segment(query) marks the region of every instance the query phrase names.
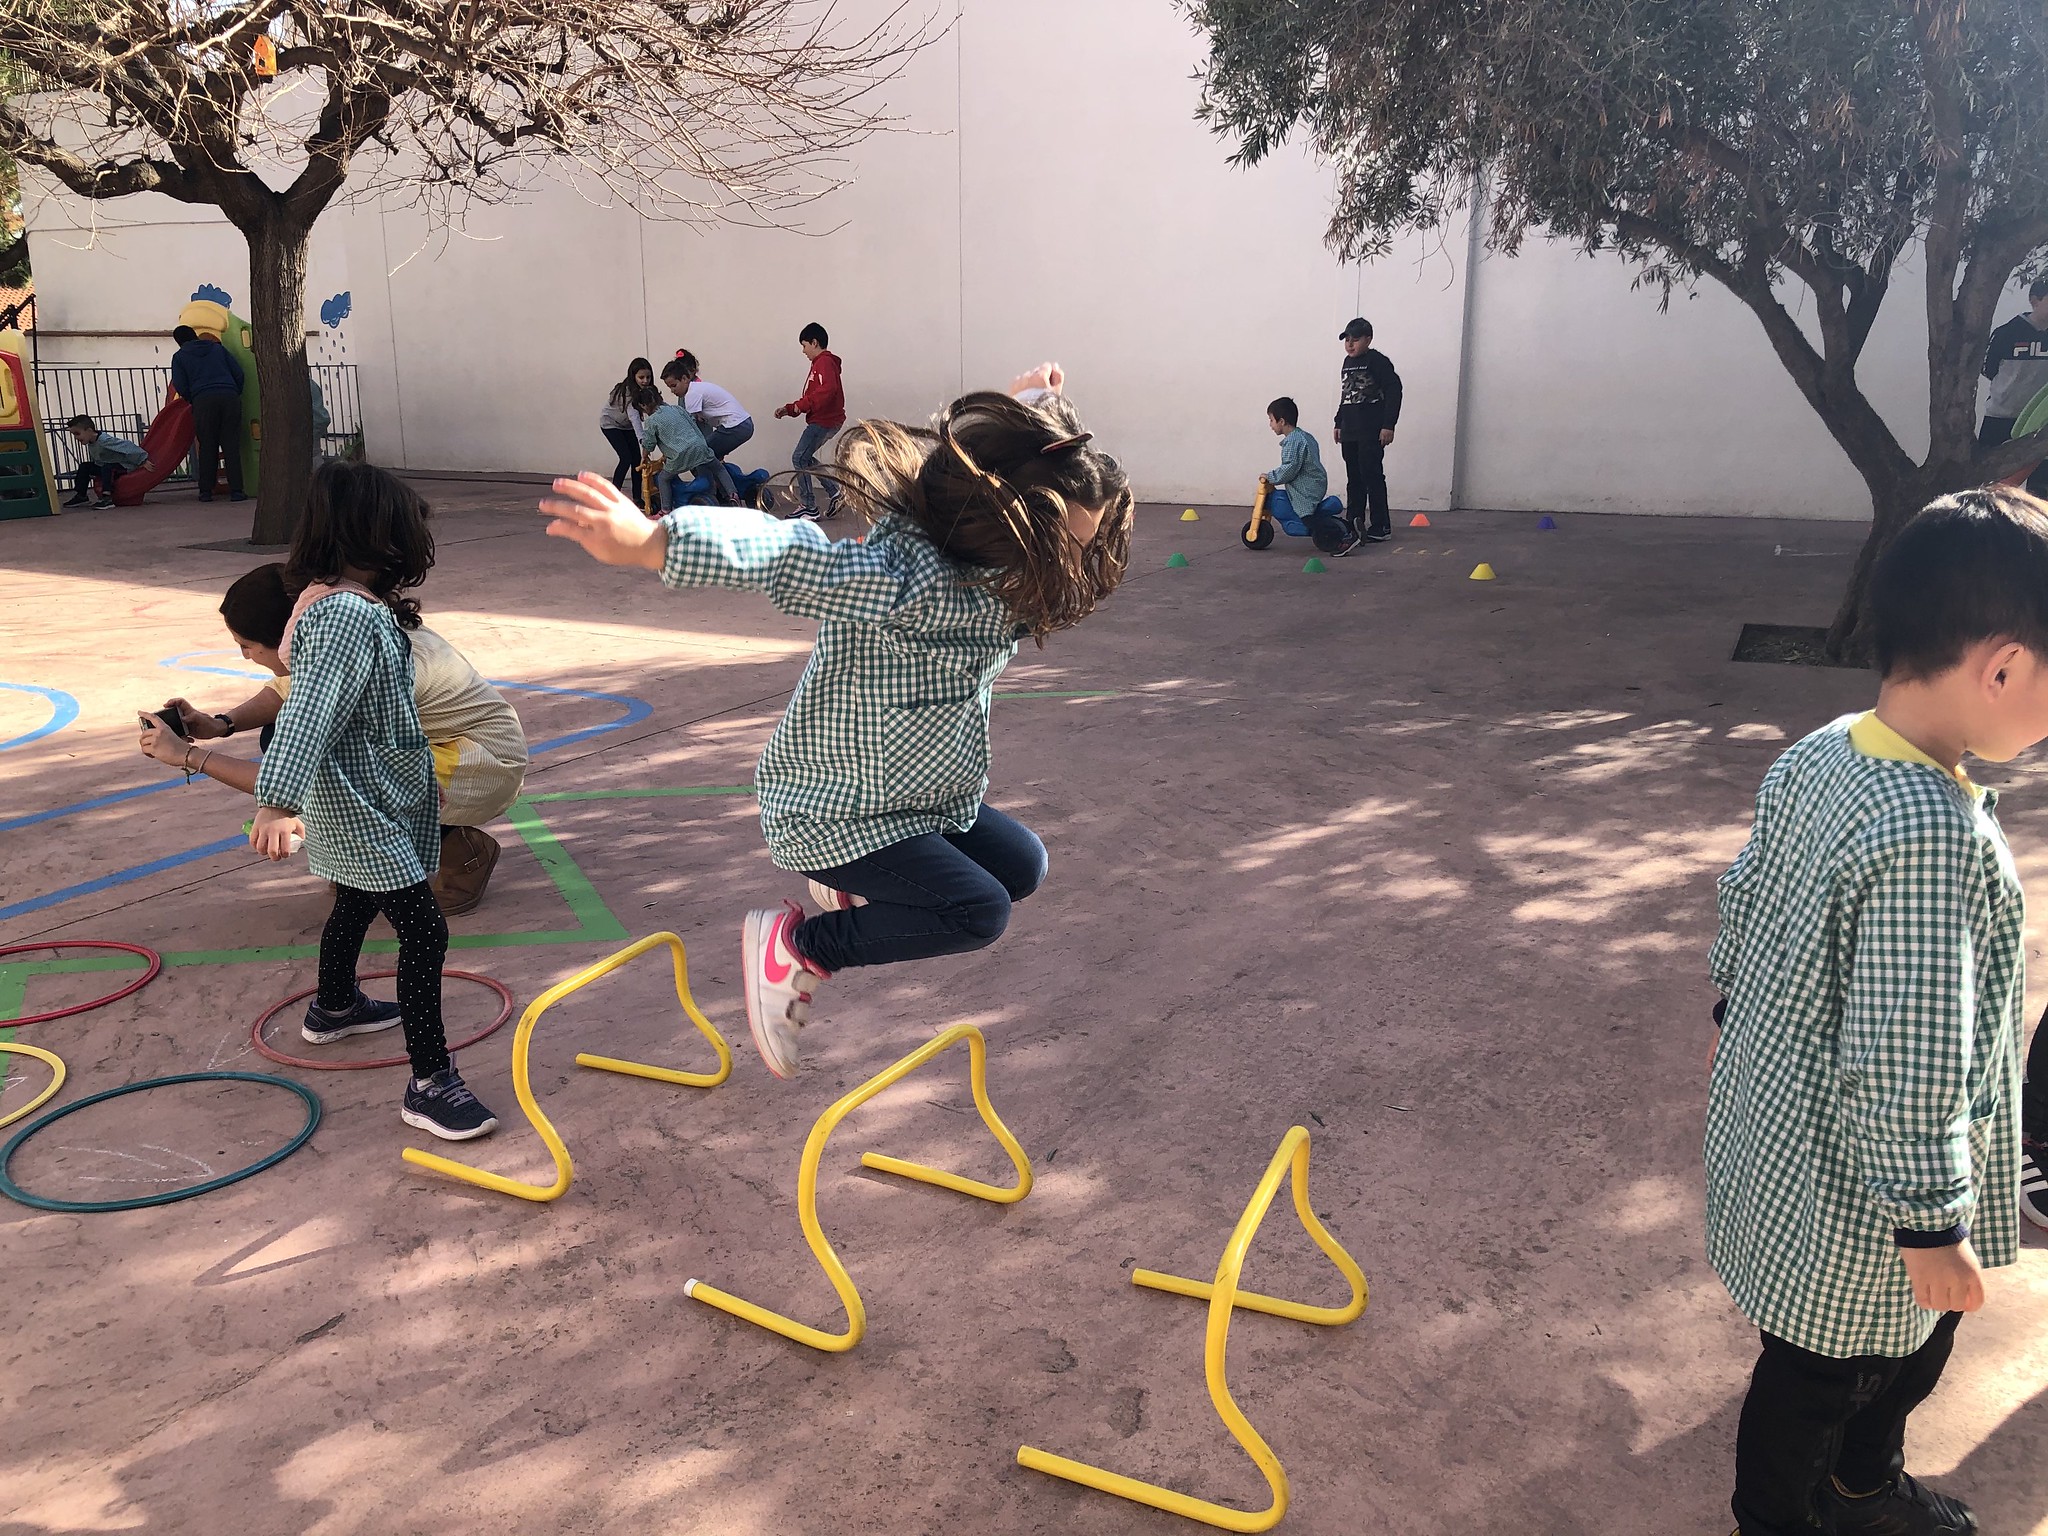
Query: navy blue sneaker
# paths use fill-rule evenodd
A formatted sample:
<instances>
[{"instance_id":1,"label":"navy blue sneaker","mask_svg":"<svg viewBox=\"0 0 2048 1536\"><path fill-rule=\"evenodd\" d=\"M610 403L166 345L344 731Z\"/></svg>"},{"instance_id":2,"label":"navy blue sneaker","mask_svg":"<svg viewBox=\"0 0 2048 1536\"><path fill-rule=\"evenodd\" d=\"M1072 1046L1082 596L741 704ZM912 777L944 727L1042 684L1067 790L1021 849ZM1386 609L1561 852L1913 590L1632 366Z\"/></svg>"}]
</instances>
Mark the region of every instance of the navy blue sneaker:
<instances>
[{"instance_id":1,"label":"navy blue sneaker","mask_svg":"<svg viewBox=\"0 0 2048 1536\"><path fill-rule=\"evenodd\" d=\"M498 1121L466 1086L452 1064L433 1077L409 1081L400 1113L405 1123L445 1140L460 1141L481 1137L496 1128Z\"/></svg>"},{"instance_id":2,"label":"navy blue sneaker","mask_svg":"<svg viewBox=\"0 0 2048 1536\"><path fill-rule=\"evenodd\" d=\"M302 1027L302 1037L310 1043L321 1045L330 1044L352 1035L378 1032L399 1025L401 1021L399 1005L394 1001L375 1000L368 997L358 987L353 1005L343 1012L331 1012L319 1006L317 1000L309 1004Z\"/></svg>"}]
</instances>

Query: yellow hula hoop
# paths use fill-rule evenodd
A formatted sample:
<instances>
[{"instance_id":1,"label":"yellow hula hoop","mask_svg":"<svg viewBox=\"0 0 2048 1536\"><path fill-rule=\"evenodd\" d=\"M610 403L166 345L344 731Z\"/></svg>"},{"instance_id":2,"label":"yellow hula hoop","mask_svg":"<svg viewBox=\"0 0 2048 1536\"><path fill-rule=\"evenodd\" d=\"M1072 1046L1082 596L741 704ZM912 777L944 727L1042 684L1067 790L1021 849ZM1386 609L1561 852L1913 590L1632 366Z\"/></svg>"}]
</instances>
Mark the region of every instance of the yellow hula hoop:
<instances>
[{"instance_id":1,"label":"yellow hula hoop","mask_svg":"<svg viewBox=\"0 0 2048 1536\"><path fill-rule=\"evenodd\" d=\"M67 1070L63 1061L55 1053L36 1046L20 1043L0 1042L0 1052L32 1057L45 1063L52 1069L53 1076L51 1081L40 1094L28 1103L1 1117L0 1127L4 1127L30 1114L54 1097L65 1082Z\"/></svg>"}]
</instances>

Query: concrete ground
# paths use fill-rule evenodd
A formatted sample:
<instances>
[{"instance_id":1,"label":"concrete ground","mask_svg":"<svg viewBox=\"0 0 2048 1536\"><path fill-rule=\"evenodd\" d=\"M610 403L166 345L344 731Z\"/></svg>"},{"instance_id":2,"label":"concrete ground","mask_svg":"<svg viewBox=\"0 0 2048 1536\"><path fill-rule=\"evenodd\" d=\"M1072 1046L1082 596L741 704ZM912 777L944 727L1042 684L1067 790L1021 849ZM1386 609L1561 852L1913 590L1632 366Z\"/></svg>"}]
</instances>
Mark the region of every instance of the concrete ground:
<instances>
[{"instance_id":1,"label":"concrete ground","mask_svg":"<svg viewBox=\"0 0 2048 1536\"><path fill-rule=\"evenodd\" d=\"M399 1072L291 1072L326 1104L312 1144L270 1172L200 1199L127 1214L51 1215L0 1202L0 1532L803 1532L1176 1533L1189 1524L1017 1468L1026 1442L1253 1509L1266 1493L1205 1398L1200 1305L1131 1287L1134 1264L1203 1277L1288 1126L1311 1129L1313 1200L1372 1281L1367 1314L1339 1331L1240 1313L1231 1336L1230 1384L1292 1477L1291 1532L1724 1532L1734 1416L1755 1345L1702 1259L1700 1166L1714 879L1744 839L1755 784L1783 744L1872 696L1868 674L1729 662L1742 622L1823 623L1861 529L1806 524L1455 514L1309 576L1304 543L1238 549L1239 509L1145 508L1128 585L1084 627L1018 659L997 706L993 800L1045 836L1053 873L995 948L961 959L847 975L826 993L805 1072L778 1084L748 1047L735 970L741 912L802 890L769 866L747 796L609 794L741 785L805 659L808 628L736 593L674 594L540 537L530 486L429 482L442 534L428 617L494 678L586 693L513 692L535 742L624 722L536 756L529 814L450 962L502 979L520 1003L633 936L671 927L690 943L694 990L739 1057L729 1083L706 1093L577 1069L578 1049L698 1067L708 1056L650 958L551 1010L533 1049L535 1089L578 1160L575 1185L551 1206L476 1191L400 1162ZM77 721L0 755L0 940L121 939L165 951L165 973L126 1002L18 1032L69 1060L64 1102L147 1075L270 1068L247 1048L253 1016L310 981L324 889L230 846L250 803L211 783L72 808L172 776L136 755L132 713L177 692L222 709L249 689L216 621L218 594L254 557L191 547L238 534L243 510L175 503L0 527L1 679L75 695ZM1947 1384L1914 1422L1913 1468L1976 1503L1987 1533L2048 1532L2048 1248L2034 1241L1964 1328ZM797 1230L795 1168L808 1126L834 1097L958 1020L989 1032L993 1100L1035 1159L1034 1193L1004 1209L860 1171L868 1147L992 1178L1005 1173L952 1054L858 1113L825 1153L821 1213L867 1304L869 1335L850 1355L818 1355L683 1297L691 1275L829 1327L841 1317ZM283 1142L300 1110L278 1089L171 1088L92 1107L29 1143L13 1174L43 1194L107 1199L224 1171ZM513 1103L509 1026L461 1060L506 1125L474 1158L529 1178L548 1164ZM1341 1293L1281 1198L1253 1249L1248 1284L1313 1301ZM2048 773L1989 768L2028 884L2048 890ZM0 1018L94 995L121 973L68 971L33 953L0 965ZM0 743L39 729L53 703L0 690ZM454 1026L489 1018L482 989L450 983ZM16 1062L0 1114L38 1089L43 1068Z\"/></svg>"}]
</instances>

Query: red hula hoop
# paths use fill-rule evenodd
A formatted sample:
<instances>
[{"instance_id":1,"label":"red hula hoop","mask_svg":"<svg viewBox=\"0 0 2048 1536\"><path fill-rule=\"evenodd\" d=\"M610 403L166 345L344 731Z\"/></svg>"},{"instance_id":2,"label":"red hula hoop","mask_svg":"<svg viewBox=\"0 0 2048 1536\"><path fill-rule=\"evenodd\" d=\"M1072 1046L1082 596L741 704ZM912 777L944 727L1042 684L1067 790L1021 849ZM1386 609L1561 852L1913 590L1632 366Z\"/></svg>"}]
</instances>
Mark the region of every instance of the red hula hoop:
<instances>
[{"instance_id":1,"label":"red hula hoop","mask_svg":"<svg viewBox=\"0 0 2048 1536\"><path fill-rule=\"evenodd\" d=\"M258 1053L272 1062L308 1070L350 1071L378 1069L407 1064L409 1059L404 1055L373 1059L341 1061L294 1057L275 1050L264 1039L264 1028L283 1010L317 992L317 986L302 990L271 1006L256 1019L251 1030L251 1044ZM495 1032L511 1017L514 1001L508 989L495 979L466 971L449 969L442 972L444 979L457 979L475 982L495 992L501 1001L500 1011L494 1020L470 1038L447 1044L451 1054L480 1042ZM395 969L361 974L360 979L387 979L397 976Z\"/></svg>"},{"instance_id":2,"label":"red hula hoop","mask_svg":"<svg viewBox=\"0 0 2048 1536\"><path fill-rule=\"evenodd\" d=\"M144 957L150 962L142 976L118 990L93 1000L0 1022L0 1028L12 1028L35 1024L89 1011L130 996L156 977L164 967L160 953L148 947L114 941L75 941L51 941L0 946L0 958L13 954L44 950L81 949L116 950Z\"/></svg>"}]
</instances>

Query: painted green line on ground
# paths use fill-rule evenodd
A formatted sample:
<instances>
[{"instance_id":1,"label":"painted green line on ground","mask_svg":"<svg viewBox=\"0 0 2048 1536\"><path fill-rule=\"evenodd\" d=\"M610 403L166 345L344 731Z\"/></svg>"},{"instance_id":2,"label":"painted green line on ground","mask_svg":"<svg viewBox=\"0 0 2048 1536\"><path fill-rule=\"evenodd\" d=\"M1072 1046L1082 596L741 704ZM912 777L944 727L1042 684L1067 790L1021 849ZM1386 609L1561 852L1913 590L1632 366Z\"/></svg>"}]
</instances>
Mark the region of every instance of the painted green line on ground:
<instances>
[{"instance_id":1,"label":"painted green line on ground","mask_svg":"<svg viewBox=\"0 0 2048 1536\"><path fill-rule=\"evenodd\" d=\"M613 789L553 792L523 797L530 803L683 797L752 795L756 790L750 785L637 789Z\"/></svg>"},{"instance_id":2,"label":"painted green line on ground","mask_svg":"<svg viewBox=\"0 0 2048 1536\"><path fill-rule=\"evenodd\" d=\"M581 868L529 804L522 799L505 814L551 880L580 925L575 929L451 936L450 949L490 949L587 942L617 942L629 937L624 925L612 913ZM136 967L135 957L120 955L0 963L0 1020L15 1018L26 1012L25 995L28 982L35 976L94 972ZM250 963L311 958L319 954L316 944L258 946L239 949L164 952L165 967ZM381 939L365 944L366 954L391 954L399 947L394 939Z\"/></svg>"},{"instance_id":3,"label":"painted green line on ground","mask_svg":"<svg viewBox=\"0 0 2048 1536\"><path fill-rule=\"evenodd\" d=\"M530 804L521 799L504 813L553 881L585 936L594 941L616 941L628 938L627 929L610 910L582 870ZM504 947L485 943L467 947ZM511 936L476 936L480 939ZM526 942L554 942L549 940L530 940Z\"/></svg>"}]
</instances>

